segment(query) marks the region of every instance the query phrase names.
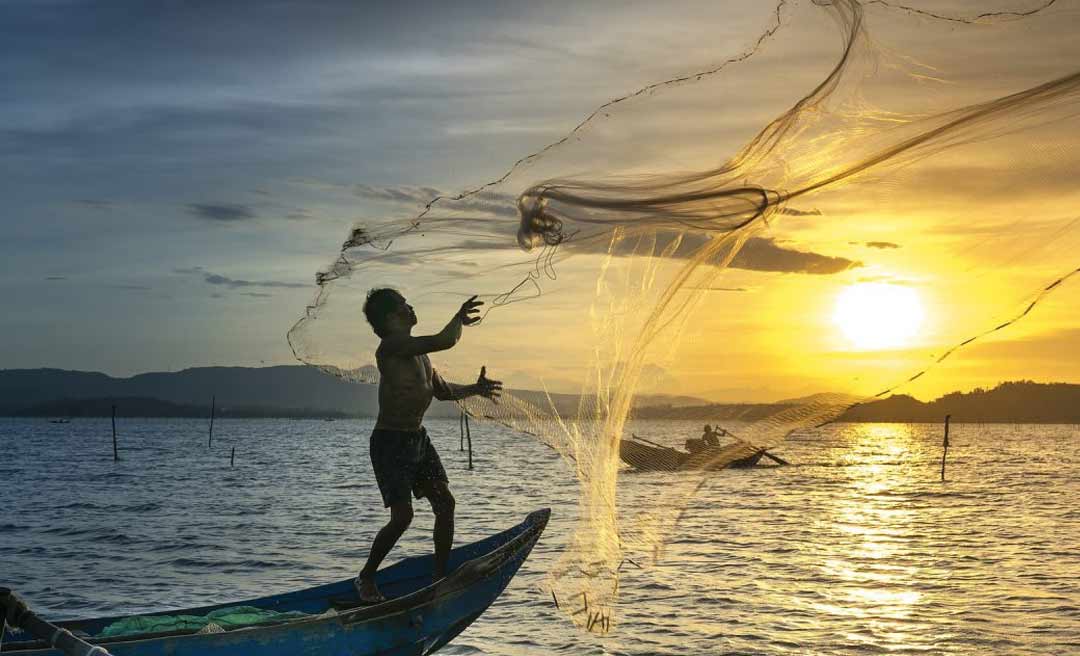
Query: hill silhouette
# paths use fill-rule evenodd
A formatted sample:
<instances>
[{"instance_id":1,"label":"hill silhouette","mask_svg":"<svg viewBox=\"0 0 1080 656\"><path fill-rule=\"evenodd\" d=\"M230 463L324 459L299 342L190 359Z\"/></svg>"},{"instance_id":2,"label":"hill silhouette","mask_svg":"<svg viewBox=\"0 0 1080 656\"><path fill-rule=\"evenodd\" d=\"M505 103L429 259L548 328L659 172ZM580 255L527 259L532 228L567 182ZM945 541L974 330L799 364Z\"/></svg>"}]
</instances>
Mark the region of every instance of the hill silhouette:
<instances>
[{"instance_id":1,"label":"hill silhouette","mask_svg":"<svg viewBox=\"0 0 1080 656\"><path fill-rule=\"evenodd\" d=\"M852 406L836 420L843 422L901 422L906 423L939 422L949 413L955 422L981 423L1080 423L1080 385L1061 383L1037 383L1029 381L1005 382L994 388L951 393L929 402L924 402L907 395L898 395ZM679 419L709 421L757 421L799 404L795 400L768 404L712 404L678 407L668 405L637 408L632 416L643 419Z\"/></svg>"},{"instance_id":2,"label":"hill silhouette","mask_svg":"<svg viewBox=\"0 0 1080 656\"><path fill-rule=\"evenodd\" d=\"M309 366L294 365L257 368L237 367L202 367L173 372L145 373L126 378L112 377L102 373L49 369L22 369L0 370L0 416L109 416L113 404L122 416L201 417L208 415L212 396L216 398L217 415L227 417L373 417L378 413L377 388L373 385L350 383ZM513 390L522 398L541 407L554 409L563 417L575 417L581 401L579 395ZM681 405L705 403L702 399L681 396L646 395L639 398L640 403ZM455 403L435 401L427 413L430 418L455 418L461 411Z\"/></svg>"},{"instance_id":3,"label":"hill silhouette","mask_svg":"<svg viewBox=\"0 0 1080 656\"><path fill-rule=\"evenodd\" d=\"M930 402L923 402L906 395L897 395L881 400L855 406L842 415L839 421L862 422L941 422L946 414L952 415L952 421L972 423L1080 423L1080 385L1061 383L1037 383L1030 381L1004 382L991 389L976 389L970 392L953 392Z\"/></svg>"}]
</instances>

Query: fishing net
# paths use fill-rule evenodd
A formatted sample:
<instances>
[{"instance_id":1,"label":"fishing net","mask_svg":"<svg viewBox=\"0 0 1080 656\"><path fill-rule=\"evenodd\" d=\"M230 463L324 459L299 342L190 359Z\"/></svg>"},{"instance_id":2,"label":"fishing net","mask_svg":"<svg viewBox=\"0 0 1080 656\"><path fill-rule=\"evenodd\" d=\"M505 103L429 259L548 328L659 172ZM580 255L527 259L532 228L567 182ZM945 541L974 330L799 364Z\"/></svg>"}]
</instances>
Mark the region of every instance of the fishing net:
<instances>
[{"instance_id":1,"label":"fishing net","mask_svg":"<svg viewBox=\"0 0 1080 656\"><path fill-rule=\"evenodd\" d=\"M348 193L374 210L352 230L335 261L318 275L318 296L288 335L298 359L357 382L374 383L376 339L359 311L369 288L389 286L401 291L421 316L415 334L434 333L474 293L487 303L482 321L452 350L433 355L436 368L450 380L472 380L482 363L510 389L497 405L478 397L462 403L469 414L531 434L563 455L580 483L578 530L548 580L561 608L577 625L599 632L612 630L620 575L662 556L664 543L706 475L673 476L662 492L619 506L620 443L635 405L647 394L769 389L786 402L758 409L735 432L755 447L775 446L791 432L832 420L855 402L926 384L936 366L974 340L1010 325L1077 271L1080 83L1080 41L1062 25L1077 25L1077 4L1051 1L955 5L821 0L779 3L736 48L717 47L717 64L698 71L681 71L600 107L559 141L519 160L499 179L455 195L430 188L354 186Z\"/></svg>"},{"instance_id":2,"label":"fishing net","mask_svg":"<svg viewBox=\"0 0 1080 656\"><path fill-rule=\"evenodd\" d=\"M164 632L217 633L233 629L271 623L279 623L313 617L312 615L295 611L282 612L246 606L237 606L214 610L203 616L189 615L160 615L127 617L109 624L96 637L105 638L123 637Z\"/></svg>"}]
</instances>

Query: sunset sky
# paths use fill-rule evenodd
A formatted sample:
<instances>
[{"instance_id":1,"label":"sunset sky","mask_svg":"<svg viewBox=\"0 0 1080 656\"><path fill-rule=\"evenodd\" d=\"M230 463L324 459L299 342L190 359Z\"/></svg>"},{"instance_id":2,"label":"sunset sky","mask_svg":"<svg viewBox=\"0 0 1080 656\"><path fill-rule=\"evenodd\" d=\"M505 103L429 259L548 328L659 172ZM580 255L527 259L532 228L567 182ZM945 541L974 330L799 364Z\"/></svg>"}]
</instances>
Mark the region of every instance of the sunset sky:
<instances>
[{"instance_id":1,"label":"sunset sky","mask_svg":"<svg viewBox=\"0 0 1080 656\"><path fill-rule=\"evenodd\" d=\"M650 83L706 68L746 49L773 20L771 3L653 3L203 3L189 4L10 2L0 5L0 65L5 79L0 155L2 289L8 310L0 318L0 368L59 367L122 375L195 366L296 364L285 335L315 295L314 273L331 262L353 222L408 217L436 193L457 191L499 177L519 158L562 137L600 104ZM858 194L825 192L790 204L792 211L750 242L692 316L678 349L654 361L649 389L721 400L768 400L828 391L873 393L877 384L902 379L944 348L1009 318L1041 287L1078 266L1080 195L1073 176L1080 136L1075 119L1064 123L1053 149L1040 149L1027 177L995 189L993 171L1013 168L1010 148L1027 138L1022 133L942 153ZM721 80L635 101L554 159L498 188L509 200L541 175L689 169L724 158L819 81L837 55L828 21L800 3L757 61L767 77L748 67ZM1025 320L958 353L904 392L923 397L1015 379L1080 382L1080 280L1072 280L1046 299ZM993 33L963 43L965 64L925 76L955 77L966 84L924 83L940 108L996 98L1074 72L1080 4L1066 2L1020 29L1024 40L995 42ZM492 313L490 333L468 332L466 340L490 339L491 365L522 381L567 382L558 369L589 350L584 319L596 288L590 272L601 256L586 254L567 260L550 312L530 312L525 303ZM867 291L887 301L860 311L850 298ZM401 268L413 286L424 286L423 274ZM961 3L938 3L934 11L960 11ZM440 314L420 324L436 330L446 318ZM975 202L981 210L976 218L959 218ZM502 291L476 279L478 293ZM553 333L572 346L551 345Z\"/></svg>"}]
</instances>

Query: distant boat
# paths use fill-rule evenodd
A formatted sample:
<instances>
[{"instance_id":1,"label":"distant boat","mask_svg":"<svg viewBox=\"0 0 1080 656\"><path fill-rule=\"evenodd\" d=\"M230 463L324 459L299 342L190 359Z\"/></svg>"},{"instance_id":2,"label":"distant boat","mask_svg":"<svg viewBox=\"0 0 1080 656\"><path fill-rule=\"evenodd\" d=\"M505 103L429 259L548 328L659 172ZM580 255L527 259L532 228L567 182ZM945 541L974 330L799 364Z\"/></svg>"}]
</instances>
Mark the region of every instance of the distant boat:
<instances>
[{"instance_id":1,"label":"distant boat","mask_svg":"<svg viewBox=\"0 0 1080 656\"><path fill-rule=\"evenodd\" d=\"M547 508L529 514L521 524L477 542L452 550L450 559L451 575L432 585L433 556L407 558L377 573L379 589L391 599L378 605L360 606L351 579L298 591L227 604L149 614L203 616L213 611L241 605L268 611L306 613L308 617L241 627L219 632L174 631L97 639L93 637L125 617L109 617L56 623L94 645L100 645L114 656L320 656L343 653L352 656L423 656L441 648L478 618L500 595L525 560L549 521L550 512ZM8 632L2 636L2 653L24 656L63 656L42 640L27 641Z\"/></svg>"},{"instance_id":2,"label":"distant boat","mask_svg":"<svg viewBox=\"0 0 1080 656\"><path fill-rule=\"evenodd\" d=\"M644 471L717 470L732 468L745 468L755 466L766 453L765 449L758 448L744 442L737 442L722 446L714 447L707 446L693 453L659 445L634 435L630 438L624 438L620 443L620 458L627 464L636 469Z\"/></svg>"},{"instance_id":3,"label":"distant boat","mask_svg":"<svg viewBox=\"0 0 1080 656\"><path fill-rule=\"evenodd\" d=\"M70 419L51 419L50 418L49 423L58 424L66 424L70 423Z\"/></svg>"}]
</instances>

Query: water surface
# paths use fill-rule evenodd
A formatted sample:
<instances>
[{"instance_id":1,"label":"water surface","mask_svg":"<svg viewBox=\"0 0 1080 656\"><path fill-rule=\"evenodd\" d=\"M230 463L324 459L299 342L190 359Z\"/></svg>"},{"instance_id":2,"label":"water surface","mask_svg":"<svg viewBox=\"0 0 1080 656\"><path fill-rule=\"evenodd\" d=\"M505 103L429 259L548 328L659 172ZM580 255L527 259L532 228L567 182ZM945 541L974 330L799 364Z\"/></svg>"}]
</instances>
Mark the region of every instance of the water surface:
<instances>
[{"instance_id":1,"label":"water surface","mask_svg":"<svg viewBox=\"0 0 1080 656\"><path fill-rule=\"evenodd\" d=\"M839 424L794 437L778 451L796 466L712 473L658 564L625 571L615 632L603 638L578 631L554 608L544 578L572 532L578 487L564 461L534 440L488 424L473 431L475 470L467 471L455 421L432 421L427 426L442 455L458 500L457 542L470 541L515 524L531 509L552 507L553 519L537 548L502 598L442 654L569 654L1080 654L1080 430L1074 426L953 425L946 483L939 482L941 428L933 425ZM205 421L119 419L121 462L113 463L109 419L84 419L65 424L2 418L0 436L8 447L0 467L0 580L24 594L45 616L56 619L139 612L231 601L308 586L353 575L362 564L371 538L385 518L366 453L371 421L217 420L213 450L207 450ZM625 473L619 483L623 500L634 509L687 483L679 474ZM421 504L412 527L390 559L428 552L432 518ZM700 428L686 422L636 422L629 430L676 445ZM236 467L229 468L229 455L236 446Z\"/></svg>"}]
</instances>

